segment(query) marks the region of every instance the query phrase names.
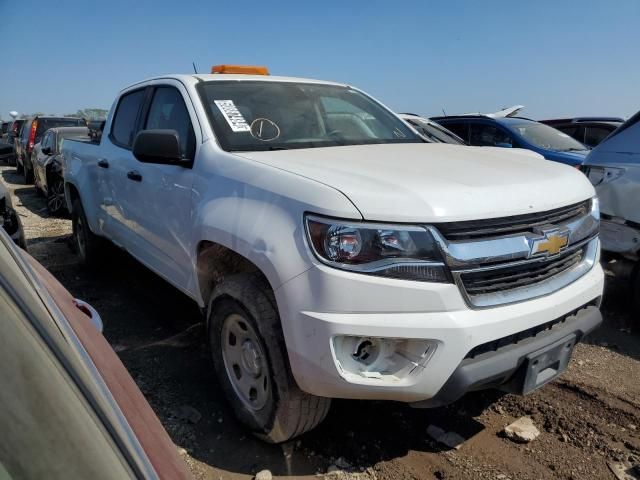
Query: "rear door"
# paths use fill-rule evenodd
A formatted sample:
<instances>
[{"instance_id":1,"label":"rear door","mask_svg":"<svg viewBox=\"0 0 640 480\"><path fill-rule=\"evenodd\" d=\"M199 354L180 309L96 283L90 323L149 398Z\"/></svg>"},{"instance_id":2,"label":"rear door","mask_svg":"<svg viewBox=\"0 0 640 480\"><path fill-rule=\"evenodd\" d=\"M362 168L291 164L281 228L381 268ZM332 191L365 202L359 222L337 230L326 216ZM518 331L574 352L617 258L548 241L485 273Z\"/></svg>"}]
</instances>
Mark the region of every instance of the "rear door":
<instances>
[{"instance_id":1,"label":"rear door","mask_svg":"<svg viewBox=\"0 0 640 480\"><path fill-rule=\"evenodd\" d=\"M143 105L147 95L147 88L143 87L123 94L120 98L110 125L108 139L103 139L101 144L105 146L101 152L101 157L97 159L97 173L101 202L100 207L104 214L105 223L102 229L105 235L114 242L132 253L136 250L135 246L138 227L134 215L130 208L131 202L127 197L137 194L135 187L127 177L128 172L134 170L137 163L133 156L132 150L133 140L138 130L138 126Z\"/></svg>"},{"instance_id":2,"label":"rear door","mask_svg":"<svg viewBox=\"0 0 640 480\"><path fill-rule=\"evenodd\" d=\"M135 248L131 253L177 287L184 291L192 277L191 252L191 235L193 228L191 216L191 196L193 179L192 168L196 147L196 130L200 136L199 124L187 92L179 82L167 80L150 87L147 103L140 122L141 130L170 129L178 132L183 156L192 161L184 166L155 163L143 163L133 159L131 171L119 173L126 179L125 194L120 196L119 202L122 210L128 213L136 235Z\"/></svg>"}]
</instances>

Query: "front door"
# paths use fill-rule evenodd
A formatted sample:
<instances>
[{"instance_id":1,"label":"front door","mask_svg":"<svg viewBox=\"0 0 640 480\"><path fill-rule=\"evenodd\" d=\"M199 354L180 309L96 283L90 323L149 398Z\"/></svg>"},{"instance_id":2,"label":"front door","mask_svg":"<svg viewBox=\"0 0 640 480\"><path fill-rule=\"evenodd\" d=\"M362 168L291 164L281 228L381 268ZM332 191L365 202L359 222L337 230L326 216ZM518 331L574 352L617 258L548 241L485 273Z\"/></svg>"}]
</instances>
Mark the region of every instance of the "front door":
<instances>
[{"instance_id":1,"label":"front door","mask_svg":"<svg viewBox=\"0 0 640 480\"><path fill-rule=\"evenodd\" d=\"M141 162L135 159L126 163L128 171L119 173L127 185L119 199L120 210L129 214L136 236L135 250L130 252L180 289L186 290L194 269L191 263L191 233L193 228L191 202L193 176L191 168L195 157L196 141L194 125L197 119L186 94L179 82L171 84L164 83L151 86L147 103L140 120L140 130L168 129L177 131L180 140L181 150L185 161L184 165L169 165L157 163Z\"/></svg>"}]
</instances>

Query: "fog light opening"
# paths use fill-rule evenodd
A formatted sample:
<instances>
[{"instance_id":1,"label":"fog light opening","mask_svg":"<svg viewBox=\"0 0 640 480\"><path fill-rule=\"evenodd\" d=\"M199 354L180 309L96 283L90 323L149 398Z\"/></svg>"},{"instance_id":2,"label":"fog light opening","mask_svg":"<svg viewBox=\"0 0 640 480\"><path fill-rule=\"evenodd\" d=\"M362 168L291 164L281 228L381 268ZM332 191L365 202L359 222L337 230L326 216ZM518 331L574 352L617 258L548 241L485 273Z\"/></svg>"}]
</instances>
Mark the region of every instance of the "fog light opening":
<instances>
[{"instance_id":1,"label":"fog light opening","mask_svg":"<svg viewBox=\"0 0 640 480\"><path fill-rule=\"evenodd\" d=\"M334 346L335 358L337 366L345 378L356 377L374 380L381 380L389 382L397 382L422 370L435 351L437 343L429 340L368 337L346 336L334 337Z\"/></svg>"}]
</instances>

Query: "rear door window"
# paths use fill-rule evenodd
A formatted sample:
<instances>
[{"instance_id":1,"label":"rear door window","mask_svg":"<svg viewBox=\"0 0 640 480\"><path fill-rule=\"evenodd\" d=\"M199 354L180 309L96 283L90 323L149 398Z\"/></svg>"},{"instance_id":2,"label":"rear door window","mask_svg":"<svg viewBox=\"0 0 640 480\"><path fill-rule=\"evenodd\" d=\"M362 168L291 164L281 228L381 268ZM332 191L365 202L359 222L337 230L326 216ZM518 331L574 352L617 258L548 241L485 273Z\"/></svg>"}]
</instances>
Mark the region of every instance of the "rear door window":
<instances>
[{"instance_id":1,"label":"rear door window","mask_svg":"<svg viewBox=\"0 0 640 480\"><path fill-rule=\"evenodd\" d=\"M120 99L113 122L110 135L113 142L122 147L130 149L133 143L134 134L136 133L136 126L139 113L145 97L146 89L142 89L123 95Z\"/></svg>"}]
</instances>

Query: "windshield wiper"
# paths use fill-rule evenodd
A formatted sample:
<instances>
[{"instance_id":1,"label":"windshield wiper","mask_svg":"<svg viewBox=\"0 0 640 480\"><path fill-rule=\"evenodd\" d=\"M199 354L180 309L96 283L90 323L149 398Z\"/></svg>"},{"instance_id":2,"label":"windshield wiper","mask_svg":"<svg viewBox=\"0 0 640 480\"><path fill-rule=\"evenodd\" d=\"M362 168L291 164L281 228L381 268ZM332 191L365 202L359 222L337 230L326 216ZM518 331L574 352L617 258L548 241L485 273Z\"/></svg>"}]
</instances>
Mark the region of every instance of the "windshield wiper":
<instances>
[{"instance_id":1,"label":"windshield wiper","mask_svg":"<svg viewBox=\"0 0 640 480\"><path fill-rule=\"evenodd\" d=\"M580 148L572 147L571 148L560 150L562 152L581 151L588 151L588 149L584 148Z\"/></svg>"}]
</instances>

